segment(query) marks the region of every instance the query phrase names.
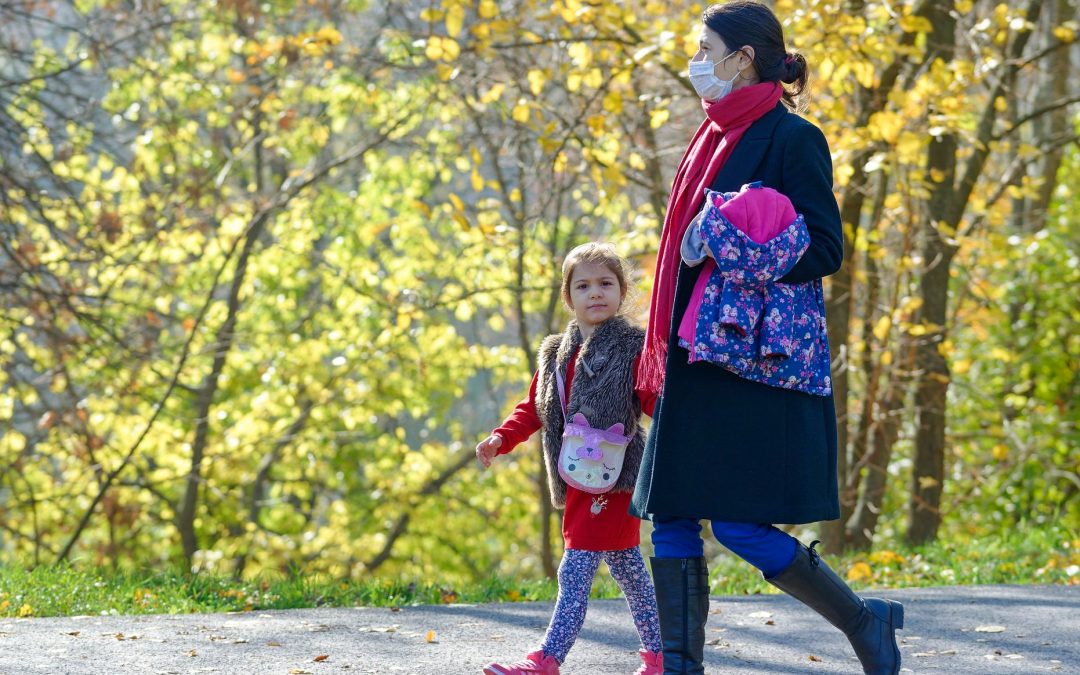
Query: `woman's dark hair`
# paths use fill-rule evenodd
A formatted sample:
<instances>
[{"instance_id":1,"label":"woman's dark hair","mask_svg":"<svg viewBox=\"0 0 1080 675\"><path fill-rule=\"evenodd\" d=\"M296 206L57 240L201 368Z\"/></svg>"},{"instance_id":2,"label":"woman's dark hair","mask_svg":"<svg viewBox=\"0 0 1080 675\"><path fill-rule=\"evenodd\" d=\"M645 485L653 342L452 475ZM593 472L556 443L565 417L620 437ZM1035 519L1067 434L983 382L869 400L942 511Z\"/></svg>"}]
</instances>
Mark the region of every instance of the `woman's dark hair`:
<instances>
[{"instance_id":1,"label":"woman's dark hair","mask_svg":"<svg viewBox=\"0 0 1080 675\"><path fill-rule=\"evenodd\" d=\"M737 50L745 44L754 48L754 67L762 81L781 82L792 86L784 88L783 100L788 107L794 109L801 103L800 97L807 88L808 73L806 59L800 54L787 52L781 24L770 8L760 3L749 0L734 0L726 3L712 5L703 12L702 21L708 28L717 33L729 50Z\"/></svg>"}]
</instances>

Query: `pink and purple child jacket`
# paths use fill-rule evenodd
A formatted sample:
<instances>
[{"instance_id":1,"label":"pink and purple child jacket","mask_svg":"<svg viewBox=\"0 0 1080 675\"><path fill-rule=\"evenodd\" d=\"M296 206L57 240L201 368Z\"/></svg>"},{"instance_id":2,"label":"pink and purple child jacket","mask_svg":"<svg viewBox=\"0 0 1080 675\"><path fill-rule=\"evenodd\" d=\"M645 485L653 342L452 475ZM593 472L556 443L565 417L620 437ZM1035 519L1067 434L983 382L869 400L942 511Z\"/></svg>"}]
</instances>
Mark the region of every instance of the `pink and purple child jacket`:
<instances>
[{"instance_id":1,"label":"pink and purple child jacket","mask_svg":"<svg viewBox=\"0 0 1080 675\"><path fill-rule=\"evenodd\" d=\"M810 239L803 217L796 213L788 197L759 183L749 183L736 193L720 193L707 189L704 207L688 227L682 243L682 260L691 267L705 262L678 330L679 344L689 350L689 362L704 361L712 362L744 378L764 384L819 395L831 395L830 359L821 279L792 284L780 282L808 248Z\"/></svg>"}]
</instances>

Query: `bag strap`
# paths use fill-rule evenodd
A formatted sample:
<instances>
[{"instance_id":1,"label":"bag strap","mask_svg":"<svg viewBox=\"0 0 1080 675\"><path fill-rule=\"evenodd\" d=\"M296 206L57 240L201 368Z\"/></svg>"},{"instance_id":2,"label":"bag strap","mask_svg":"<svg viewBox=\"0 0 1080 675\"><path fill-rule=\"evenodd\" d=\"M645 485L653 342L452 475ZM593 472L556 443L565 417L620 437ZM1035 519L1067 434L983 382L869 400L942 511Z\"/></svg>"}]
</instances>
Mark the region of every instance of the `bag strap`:
<instances>
[{"instance_id":1,"label":"bag strap","mask_svg":"<svg viewBox=\"0 0 1080 675\"><path fill-rule=\"evenodd\" d=\"M565 421L567 410L567 404L564 380L563 379L556 365L555 374L559 398L563 416Z\"/></svg>"}]
</instances>

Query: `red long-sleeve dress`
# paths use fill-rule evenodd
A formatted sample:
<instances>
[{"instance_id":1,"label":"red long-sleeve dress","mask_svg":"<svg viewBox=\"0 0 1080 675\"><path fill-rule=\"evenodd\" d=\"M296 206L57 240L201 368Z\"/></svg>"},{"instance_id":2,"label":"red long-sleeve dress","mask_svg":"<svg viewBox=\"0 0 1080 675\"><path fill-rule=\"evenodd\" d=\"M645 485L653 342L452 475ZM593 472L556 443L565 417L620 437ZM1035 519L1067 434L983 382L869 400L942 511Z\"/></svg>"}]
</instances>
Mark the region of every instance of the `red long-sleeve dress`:
<instances>
[{"instance_id":1,"label":"red long-sleeve dress","mask_svg":"<svg viewBox=\"0 0 1080 675\"><path fill-rule=\"evenodd\" d=\"M632 492L595 495L567 486L566 504L563 519L563 535L566 548L593 551L620 550L639 546L640 520L627 512ZM542 424L536 409L538 372L534 374L527 397L517 404L513 411L493 433L498 435L504 440L497 454L507 454L541 428ZM634 388L643 411L651 417L656 403L656 394ZM571 390L577 353L569 361L566 377L567 393ZM598 513L594 513L594 503L603 504ZM631 372L637 372L636 359Z\"/></svg>"}]
</instances>

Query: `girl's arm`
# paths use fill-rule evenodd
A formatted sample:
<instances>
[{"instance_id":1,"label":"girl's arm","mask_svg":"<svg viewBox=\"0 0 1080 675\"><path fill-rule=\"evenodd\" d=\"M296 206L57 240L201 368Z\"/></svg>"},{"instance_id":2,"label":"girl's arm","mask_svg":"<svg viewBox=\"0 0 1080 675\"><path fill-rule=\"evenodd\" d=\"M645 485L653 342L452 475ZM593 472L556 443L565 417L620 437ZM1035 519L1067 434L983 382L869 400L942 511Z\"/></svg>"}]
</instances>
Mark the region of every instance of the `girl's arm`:
<instances>
[{"instance_id":1,"label":"girl's arm","mask_svg":"<svg viewBox=\"0 0 1080 675\"><path fill-rule=\"evenodd\" d=\"M538 378L538 371L533 377L527 397L518 403L513 411L503 422L499 427L492 431L492 435L499 435L503 441L496 454L507 454L541 428L542 424L536 410L536 401Z\"/></svg>"}]
</instances>

